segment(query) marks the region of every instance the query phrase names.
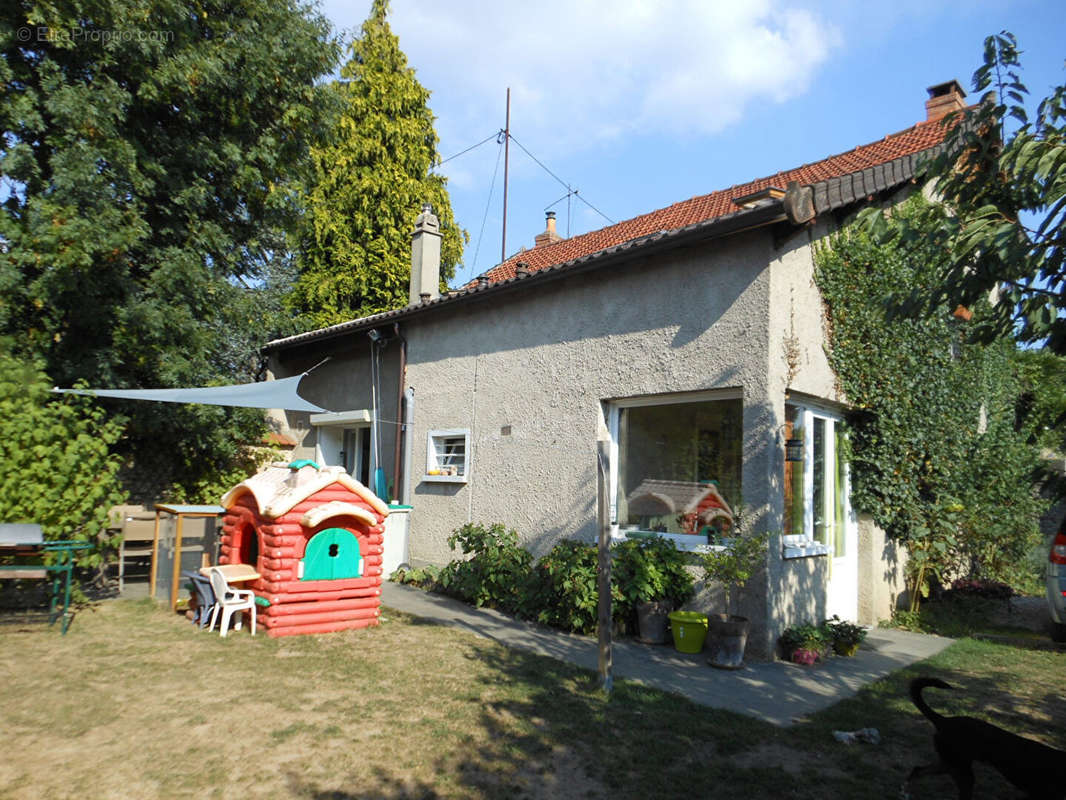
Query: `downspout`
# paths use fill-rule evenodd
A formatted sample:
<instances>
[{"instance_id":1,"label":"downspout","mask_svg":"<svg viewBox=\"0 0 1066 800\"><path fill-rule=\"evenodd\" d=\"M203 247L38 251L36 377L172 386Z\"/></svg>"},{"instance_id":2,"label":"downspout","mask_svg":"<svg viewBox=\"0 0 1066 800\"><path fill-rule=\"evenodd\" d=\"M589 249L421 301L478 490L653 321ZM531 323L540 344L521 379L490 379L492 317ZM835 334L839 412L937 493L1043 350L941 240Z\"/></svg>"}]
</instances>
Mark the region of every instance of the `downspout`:
<instances>
[{"instance_id":1,"label":"downspout","mask_svg":"<svg viewBox=\"0 0 1066 800\"><path fill-rule=\"evenodd\" d=\"M402 467L402 441L405 436L409 436L405 424L405 379L407 359L407 340L401 335L399 323L394 323L394 333L400 342L397 400L396 414L397 426L395 438L393 495L392 500L398 500L405 495L400 490L401 485Z\"/></svg>"}]
</instances>

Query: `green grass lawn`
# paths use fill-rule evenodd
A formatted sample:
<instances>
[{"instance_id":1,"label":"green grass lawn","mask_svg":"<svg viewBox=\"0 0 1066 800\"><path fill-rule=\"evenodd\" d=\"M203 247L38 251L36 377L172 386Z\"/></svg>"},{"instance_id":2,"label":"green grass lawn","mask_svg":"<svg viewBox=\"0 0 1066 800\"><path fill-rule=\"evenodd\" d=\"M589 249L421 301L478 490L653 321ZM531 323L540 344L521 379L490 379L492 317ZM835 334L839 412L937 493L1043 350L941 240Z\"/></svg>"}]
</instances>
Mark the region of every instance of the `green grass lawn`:
<instances>
[{"instance_id":1,"label":"green grass lawn","mask_svg":"<svg viewBox=\"0 0 1066 800\"><path fill-rule=\"evenodd\" d=\"M1066 654L963 639L933 659L874 684L858 695L785 730L620 680L609 699L596 690L592 674L554 660L507 649L452 628L425 624L390 611L377 629L274 640L242 631L222 640L145 601L109 601L81 610L65 638L42 624L0 625L0 715L5 758L0 759L0 798L288 797L333 800L352 798L651 798L663 797L894 798L911 766L931 760L931 728L905 697L908 680L918 674L934 674L960 687L959 693L928 692L931 705L948 713L971 713L1064 749ZM883 736L881 745L841 745L831 732L876 726ZM993 771L981 770L977 798L1016 796ZM953 797L950 783L931 778L915 786L914 798Z\"/></svg>"}]
</instances>

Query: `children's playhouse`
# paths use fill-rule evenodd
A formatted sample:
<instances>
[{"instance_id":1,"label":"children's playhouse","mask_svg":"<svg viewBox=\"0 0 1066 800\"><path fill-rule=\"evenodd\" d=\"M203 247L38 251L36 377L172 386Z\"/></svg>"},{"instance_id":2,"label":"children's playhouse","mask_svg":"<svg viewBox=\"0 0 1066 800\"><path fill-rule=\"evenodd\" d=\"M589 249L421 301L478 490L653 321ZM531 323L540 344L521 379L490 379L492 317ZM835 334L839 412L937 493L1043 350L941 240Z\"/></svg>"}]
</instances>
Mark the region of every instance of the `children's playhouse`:
<instances>
[{"instance_id":1,"label":"children's playhouse","mask_svg":"<svg viewBox=\"0 0 1066 800\"><path fill-rule=\"evenodd\" d=\"M254 590L259 607L258 624L272 637L308 633L322 633L377 625L380 611L384 522L389 513L388 505L339 467L320 467L312 461L297 461L290 464L273 464L231 489L222 499L224 512L219 563L252 565L260 577L247 585Z\"/></svg>"}]
</instances>

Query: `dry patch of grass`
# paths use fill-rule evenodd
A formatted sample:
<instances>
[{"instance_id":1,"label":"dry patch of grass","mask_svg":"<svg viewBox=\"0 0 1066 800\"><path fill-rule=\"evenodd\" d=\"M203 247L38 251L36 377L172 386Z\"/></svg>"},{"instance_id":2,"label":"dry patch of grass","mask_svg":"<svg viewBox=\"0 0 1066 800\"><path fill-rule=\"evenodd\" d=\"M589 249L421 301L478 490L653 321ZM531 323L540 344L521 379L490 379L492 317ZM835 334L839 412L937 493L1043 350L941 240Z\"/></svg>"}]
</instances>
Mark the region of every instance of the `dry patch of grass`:
<instances>
[{"instance_id":1,"label":"dry patch of grass","mask_svg":"<svg viewBox=\"0 0 1066 800\"><path fill-rule=\"evenodd\" d=\"M67 636L39 625L0 626L0 715L5 756L0 762L0 798L309 798L316 800L359 798L652 798L723 793L750 798L894 797L905 771L931 754L931 729L905 698L905 682L920 671L938 675L967 688L956 704L979 704L996 723L1038 735L1045 723L1066 718L1060 683L1066 656L974 642L962 642L919 669L893 677L791 730L782 730L742 716L697 706L677 697L622 681L608 700L594 687L591 674L554 660L517 652L451 628L428 625L390 611L379 629L275 640L241 631L223 640L157 608L151 601L107 601L80 612ZM831 730L879 726L886 741L879 747L838 745ZM978 798L997 797L1002 784L978 785ZM1064 747L1061 731L1044 740ZM940 797L934 783L919 797Z\"/></svg>"}]
</instances>

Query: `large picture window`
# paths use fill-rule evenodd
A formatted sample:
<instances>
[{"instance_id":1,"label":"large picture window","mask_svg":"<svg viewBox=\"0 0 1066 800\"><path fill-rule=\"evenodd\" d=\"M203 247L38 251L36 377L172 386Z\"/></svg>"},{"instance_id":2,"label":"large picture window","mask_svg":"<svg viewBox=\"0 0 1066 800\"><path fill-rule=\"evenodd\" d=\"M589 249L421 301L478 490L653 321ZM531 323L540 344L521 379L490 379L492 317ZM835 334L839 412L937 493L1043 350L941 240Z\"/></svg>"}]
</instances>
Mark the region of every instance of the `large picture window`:
<instances>
[{"instance_id":1,"label":"large picture window","mask_svg":"<svg viewBox=\"0 0 1066 800\"><path fill-rule=\"evenodd\" d=\"M650 399L618 402L611 409L611 424L614 447L612 463L612 521L624 530L643 530L663 533L697 535L706 538L709 533L727 533L733 525L735 512L741 504L741 487L743 411L740 398L667 402Z\"/></svg>"}]
</instances>

